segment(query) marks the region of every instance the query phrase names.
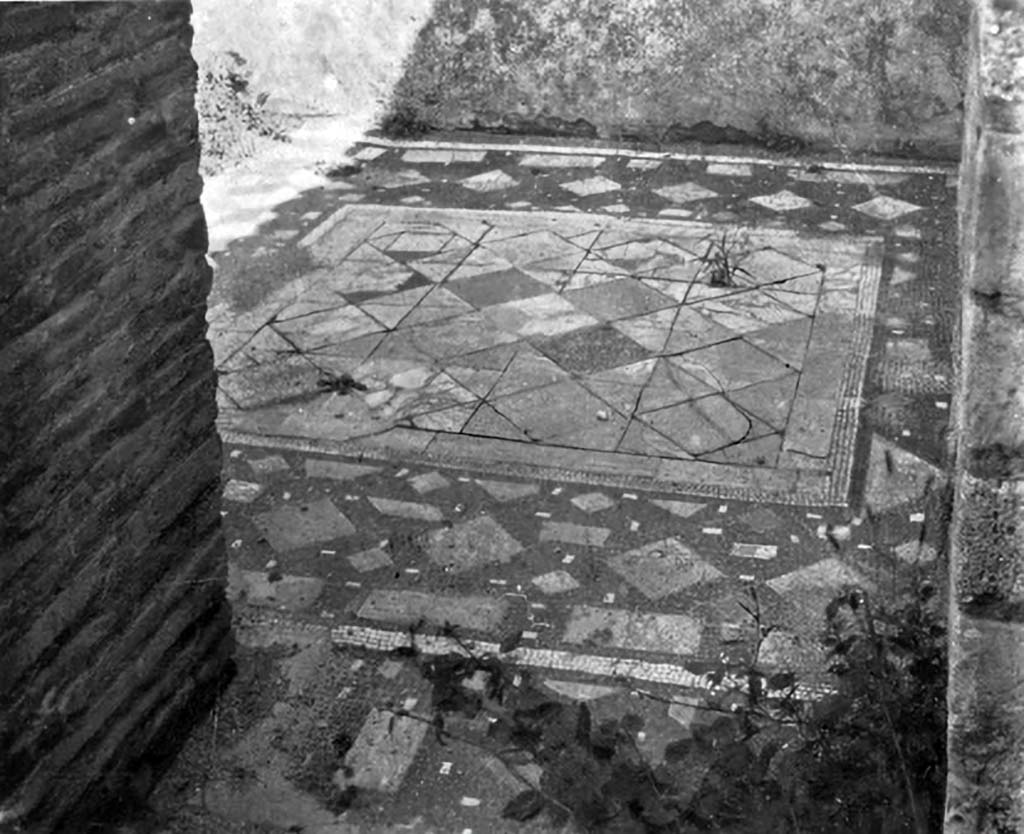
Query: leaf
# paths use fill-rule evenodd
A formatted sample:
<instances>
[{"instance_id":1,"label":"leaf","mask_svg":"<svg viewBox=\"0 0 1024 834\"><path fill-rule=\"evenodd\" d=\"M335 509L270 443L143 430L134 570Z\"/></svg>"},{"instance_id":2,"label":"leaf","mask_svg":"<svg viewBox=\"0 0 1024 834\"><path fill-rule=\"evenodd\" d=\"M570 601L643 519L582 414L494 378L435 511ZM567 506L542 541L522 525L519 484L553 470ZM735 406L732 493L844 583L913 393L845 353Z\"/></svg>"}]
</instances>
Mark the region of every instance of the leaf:
<instances>
[{"instance_id":1,"label":"leaf","mask_svg":"<svg viewBox=\"0 0 1024 834\"><path fill-rule=\"evenodd\" d=\"M767 681L769 689L776 690L787 689L794 685L797 677L791 672L775 673L769 677Z\"/></svg>"},{"instance_id":2,"label":"leaf","mask_svg":"<svg viewBox=\"0 0 1024 834\"><path fill-rule=\"evenodd\" d=\"M448 746L444 740L445 728L444 718L441 712L439 711L435 713L432 724L433 724L436 739L441 746Z\"/></svg>"},{"instance_id":3,"label":"leaf","mask_svg":"<svg viewBox=\"0 0 1024 834\"><path fill-rule=\"evenodd\" d=\"M502 818L515 820L521 823L536 817L544 808L545 802L544 796L534 789L528 789L513 797L506 805L501 813Z\"/></svg>"},{"instance_id":4,"label":"leaf","mask_svg":"<svg viewBox=\"0 0 1024 834\"><path fill-rule=\"evenodd\" d=\"M523 631L521 629L505 637L501 642L499 646L499 652L503 654L515 650L520 644L523 635Z\"/></svg>"},{"instance_id":5,"label":"leaf","mask_svg":"<svg viewBox=\"0 0 1024 834\"><path fill-rule=\"evenodd\" d=\"M590 750L591 746L591 739L592 723L590 710L586 703L581 702L578 706L576 729L576 740L585 750Z\"/></svg>"}]
</instances>

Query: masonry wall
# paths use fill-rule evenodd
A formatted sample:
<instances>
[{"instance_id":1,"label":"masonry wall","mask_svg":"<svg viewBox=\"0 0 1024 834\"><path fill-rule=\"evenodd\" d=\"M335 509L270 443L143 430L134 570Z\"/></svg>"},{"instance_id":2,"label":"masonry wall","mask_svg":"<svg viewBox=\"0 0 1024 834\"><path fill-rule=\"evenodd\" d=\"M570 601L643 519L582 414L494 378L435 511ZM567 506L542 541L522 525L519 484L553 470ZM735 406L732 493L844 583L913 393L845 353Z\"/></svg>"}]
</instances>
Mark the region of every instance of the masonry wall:
<instances>
[{"instance_id":1,"label":"masonry wall","mask_svg":"<svg viewBox=\"0 0 1024 834\"><path fill-rule=\"evenodd\" d=\"M103 801L145 793L153 762L168 750L228 666L232 644L223 589L227 573L219 514L220 443L215 431L215 374L205 332L206 299L212 275L205 261L206 229L201 206L189 4L177 2L0 4L0 154L4 189L0 211L0 712L0 830L84 830L85 815Z\"/></svg>"},{"instance_id":2,"label":"masonry wall","mask_svg":"<svg viewBox=\"0 0 1024 834\"><path fill-rule=\"evenodd\" d=\"M1024 6L1020 0L972 0L968 92L960 183L960 229L963 282L957 421L958 448L951 562L948 776L945 831L949 834L1007 834L1024 831L1024 493L1024 159Z\"/></svg>"},{"instance_id":3,"label":"masonry wall","mask_svg":"<svg viewBox=\"0 0 1024 834\"><path fill-rule=\"evenodd\" d=\"M578 0L436 0L432 17L420 35L390 104L398 127L479 128L645 141L760 142L781 150L811 149L880 152L956 159L959 152L967 0L684 0Z\"/></svg>"}]
</instances>

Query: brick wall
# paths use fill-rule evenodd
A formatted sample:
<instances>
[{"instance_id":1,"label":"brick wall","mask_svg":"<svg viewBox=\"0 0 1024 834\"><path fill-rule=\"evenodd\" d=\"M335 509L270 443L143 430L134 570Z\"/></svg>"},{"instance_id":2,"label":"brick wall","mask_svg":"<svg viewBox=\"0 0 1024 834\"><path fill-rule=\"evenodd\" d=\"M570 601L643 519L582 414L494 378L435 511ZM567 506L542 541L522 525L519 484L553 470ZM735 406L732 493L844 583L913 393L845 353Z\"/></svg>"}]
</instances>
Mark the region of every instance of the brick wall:
<instances>
[{"instance_id":1,"label":"brick wall","mask_svg":"<svg viewBox=\"0 0 1024 834\"><path fill-rule=\"evenodd\" d=\"M98 803L124 793L126 782L115 774L134 770L166 746L228 666L231 648L228 610L224 601L225 561L219 513L220 444L215 431L215 378L204 318L212 273L205 261L206 229L201 206L188 2L0 4L0 443L0 820L19 830L82 829L83 814Z\"/></svg>"}]
</instances>

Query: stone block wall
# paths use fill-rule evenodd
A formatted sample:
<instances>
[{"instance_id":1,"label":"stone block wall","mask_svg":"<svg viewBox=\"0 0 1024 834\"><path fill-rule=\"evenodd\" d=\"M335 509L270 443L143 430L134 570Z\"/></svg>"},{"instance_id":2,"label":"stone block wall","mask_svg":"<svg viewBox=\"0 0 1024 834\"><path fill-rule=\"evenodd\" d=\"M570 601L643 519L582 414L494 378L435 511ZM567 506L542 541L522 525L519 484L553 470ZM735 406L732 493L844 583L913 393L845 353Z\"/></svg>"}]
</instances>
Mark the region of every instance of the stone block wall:
<instances>
[{"instance_id":1,"label":"stone block wall","mask_svg":"<svg viewBox=\"0 0 1024 834\"><path fill-rule=\"evenodd\" d=\"M960 244L962 313L956 430L958 445L951 566L948 768L945 831L949 834L1000 834L1024 831L1024 497L1024 163L1024 4L1022 0L972 0L969 71L960 181Z\"/></svg>"},{"instance_id":2,"label":"stone block wall","mask_svg":"<svg viewBox=\"0 0 1024 834\"><path fill-rule=\"evenodd\" d=\"M874 152L956 158L959 152L967 0L686 0L680 3L657 0L436 0L432 17L421 33L390 103L396 127L474 128L576 135L602 139L653 142L758 142L780 150L817 149L849 153Z\"/></svg>"},{"instance_id":3,"label":"stone block wall","mask_svg":"<svg viewBox=\"0 0 1024 834\"><path fill-rule=\"evenodd\" d=\"M0 336L0 830L83 830L86 814L101 803L145 792L152 766L231 664L230 615L224 599L226 565L219 513L220 442L215 430L215 373L204 320L212 273L205 260L206 226L201 207L189 3L158 2L0 4Z\"/></svg>"}]
</instances>

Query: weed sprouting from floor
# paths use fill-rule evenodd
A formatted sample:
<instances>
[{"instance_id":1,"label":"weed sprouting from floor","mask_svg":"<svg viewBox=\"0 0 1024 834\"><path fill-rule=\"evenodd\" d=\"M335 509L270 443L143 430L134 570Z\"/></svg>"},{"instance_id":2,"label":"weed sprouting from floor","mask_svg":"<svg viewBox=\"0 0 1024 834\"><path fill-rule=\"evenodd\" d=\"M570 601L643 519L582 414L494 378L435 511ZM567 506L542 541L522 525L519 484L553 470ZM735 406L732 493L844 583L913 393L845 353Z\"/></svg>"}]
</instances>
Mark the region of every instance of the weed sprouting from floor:
<instances>
[{"instance_id":1,"label":"weed sprouting from floor","mask_svg":"<svg viewBox=\"0 0 1024 834\"><path fill-rule=\"evenodd\" d=\"M696 280L706 280L711 287L732 287L736 285L735 280L739 273L750 275L740 264L749 250L749 236L740 232L723 231L718 235L708 235L704 240L708 243L705 252L698 259L702 264Z\"/></svg>"}]
</instances>

